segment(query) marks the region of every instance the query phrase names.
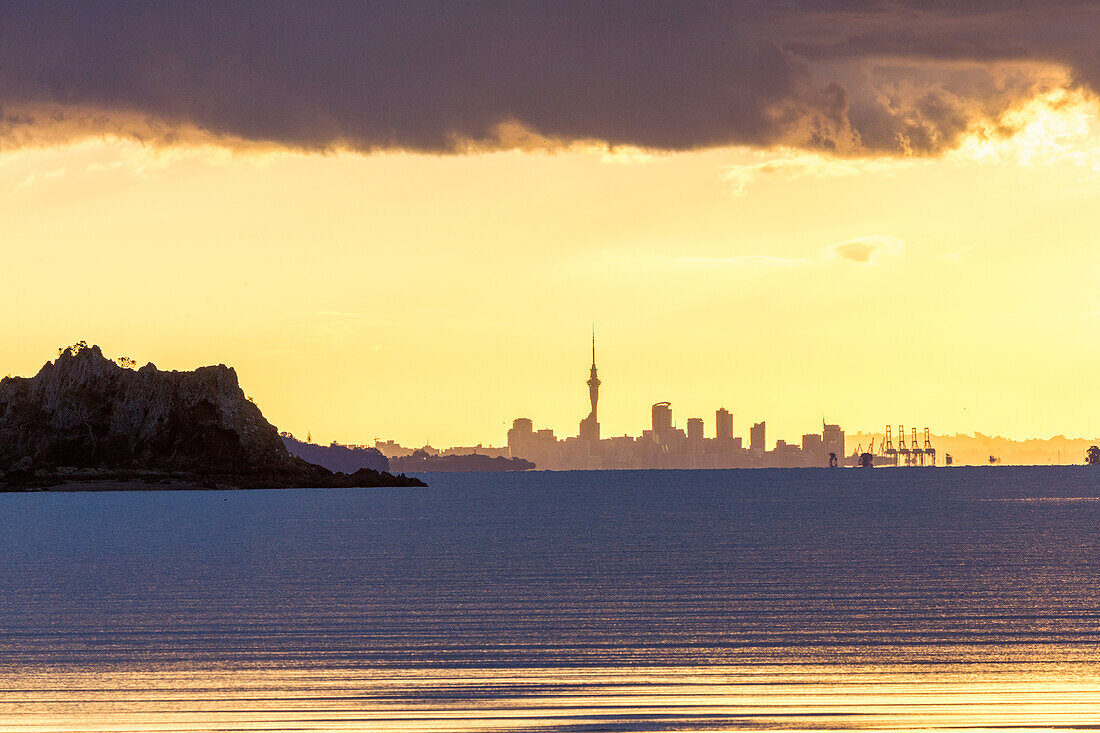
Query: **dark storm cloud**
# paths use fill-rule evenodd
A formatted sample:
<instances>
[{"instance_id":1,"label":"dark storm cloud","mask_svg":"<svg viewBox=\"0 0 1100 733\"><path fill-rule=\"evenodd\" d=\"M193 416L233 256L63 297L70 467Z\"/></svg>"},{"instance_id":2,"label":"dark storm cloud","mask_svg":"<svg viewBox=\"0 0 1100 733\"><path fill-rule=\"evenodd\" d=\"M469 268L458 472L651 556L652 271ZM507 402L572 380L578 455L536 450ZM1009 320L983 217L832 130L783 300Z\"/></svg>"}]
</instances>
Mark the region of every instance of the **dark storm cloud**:
<instances>
[{"instance_id":1,"label":"dark storm cloud","mask_svg":"<svg viewBox=\"0 0 1100 733\"><path fill-rule=\"evenodd\" d=\"M365 150L394 147L436 151L460 150L464 142L498 140L501 123L516 122L537 135L560 141L588 139L673 150L729 144L789 144L841 151L932 152L952 144L975 116L992 115L1046 83L1025 72L1009 80L983 72L981 63L1034 61L1066 65L1078 83L1099 86L1096 40L1100 27L1100 7L1083 1L1025 4L807 1L735 3L631 2L170 3L142 2L0 4L0 109L0 131L11 142L39 109L35 123L72 124L81 130L118 125L121 118L144 120L160 139L171 139L173 126L194 126L217 135L310 149L344 146ZM967 71L928 71L928 62L980 61ZM881 63L894 56L906 60L898 66Z\"/></svg>"}]
</instances>

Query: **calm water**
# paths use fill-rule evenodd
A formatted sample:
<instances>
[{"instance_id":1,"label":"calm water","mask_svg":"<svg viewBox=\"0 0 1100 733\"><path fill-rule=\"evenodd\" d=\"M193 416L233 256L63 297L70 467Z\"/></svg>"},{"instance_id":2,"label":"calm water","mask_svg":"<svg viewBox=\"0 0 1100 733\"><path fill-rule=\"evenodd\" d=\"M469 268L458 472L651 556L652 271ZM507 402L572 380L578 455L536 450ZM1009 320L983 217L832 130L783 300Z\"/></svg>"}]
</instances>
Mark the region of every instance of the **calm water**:
<instances>
[{"instance_id":1,"label":"calm water","mask_svg":"<svg viewBox=\"0 0 1100 733\"><path fill-rule=\"evenodd\" d=\"M0 729L26 731L190 730L617 731L898 728L1063 728L1100 726L1100 469L1044 468L624 472L435 475L428 489L0 495Z\"/></svg>"}]
</instances>

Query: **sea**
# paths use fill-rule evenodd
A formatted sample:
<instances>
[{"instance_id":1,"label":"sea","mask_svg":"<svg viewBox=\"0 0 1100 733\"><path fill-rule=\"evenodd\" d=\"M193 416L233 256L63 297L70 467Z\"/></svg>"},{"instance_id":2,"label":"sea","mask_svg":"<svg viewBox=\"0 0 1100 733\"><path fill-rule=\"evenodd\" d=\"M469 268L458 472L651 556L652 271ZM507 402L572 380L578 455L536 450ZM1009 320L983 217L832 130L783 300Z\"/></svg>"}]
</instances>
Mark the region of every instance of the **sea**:
<instances>
[{"instance_id":1,"label":"sea","mask_svg":"<svg viewBox=\"0 0 1100 733\"><path fill-rule=\"evenodd\" d=\"M0 731L428 731L618 731L1085 729L1100 727L1100 470L1085 467L994 467L427 474L428 488L44 493L0 494Z\"/></svg>"}]
</instances>

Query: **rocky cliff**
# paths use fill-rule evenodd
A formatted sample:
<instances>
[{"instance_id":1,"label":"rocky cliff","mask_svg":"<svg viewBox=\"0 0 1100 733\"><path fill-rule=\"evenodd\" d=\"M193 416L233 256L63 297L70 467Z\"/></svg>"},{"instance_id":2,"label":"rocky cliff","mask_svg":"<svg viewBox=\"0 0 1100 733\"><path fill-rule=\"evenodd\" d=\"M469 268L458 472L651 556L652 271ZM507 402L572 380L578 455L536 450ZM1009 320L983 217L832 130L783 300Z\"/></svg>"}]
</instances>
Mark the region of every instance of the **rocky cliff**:
<instances>
[{"instance_id":1,"label":"rocky cliff","mask_svg":"<svg viewBox=\"0 0 1100 733\"><path fill-rule=\"evenodd\" d=\"M202 367L190 372L160 371L151 363L134 371L106 358L98 347L79 344L62 351L56 361L46 364L35 377L0 379L0 471L7 475L0 483L46 484L70 476L97 476L107 472L134 471L146 476L155 474L212 485L251 487L398 485L420 482L375 471L346 475L331 472L289 454L277 431L240 389L235 371L223 365Z\"/></svg>"}]
</instances>

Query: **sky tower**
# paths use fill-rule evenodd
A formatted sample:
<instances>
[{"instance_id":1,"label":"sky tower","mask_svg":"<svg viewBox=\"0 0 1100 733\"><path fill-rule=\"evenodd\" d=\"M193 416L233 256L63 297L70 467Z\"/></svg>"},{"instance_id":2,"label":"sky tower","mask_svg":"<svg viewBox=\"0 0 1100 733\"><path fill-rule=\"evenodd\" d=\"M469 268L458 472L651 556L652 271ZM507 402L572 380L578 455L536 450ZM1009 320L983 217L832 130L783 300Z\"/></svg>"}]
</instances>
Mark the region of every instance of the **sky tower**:
<instances>
[{"instance_id":1,"label":"sky tower","mask_svg":"<svg viewBox=\"0 0 1100 733\"><path fill-rule=\"evenodd\" d=\"M597 369L595 361L595 338L593 325L592 338L592 361L590 371L590 377L587 382L589 389L591 408L589 416L580 422L580 437L585 440L598 441L600 434L599 424L597 418L597 407L599 387L601 383L597 375Z\"/></svg>"}]
</instances>

